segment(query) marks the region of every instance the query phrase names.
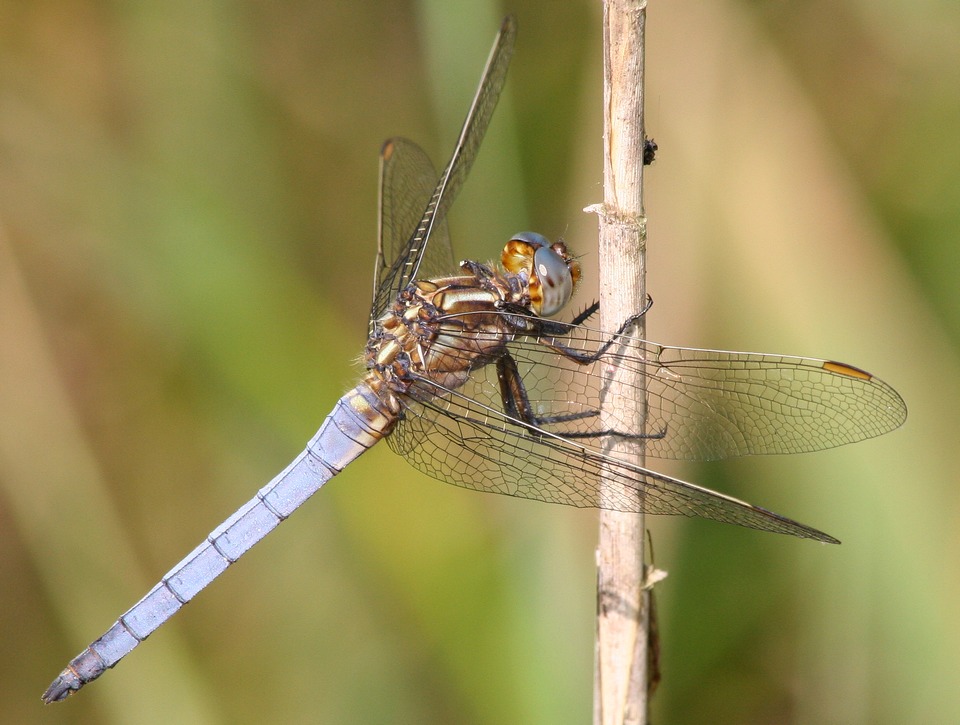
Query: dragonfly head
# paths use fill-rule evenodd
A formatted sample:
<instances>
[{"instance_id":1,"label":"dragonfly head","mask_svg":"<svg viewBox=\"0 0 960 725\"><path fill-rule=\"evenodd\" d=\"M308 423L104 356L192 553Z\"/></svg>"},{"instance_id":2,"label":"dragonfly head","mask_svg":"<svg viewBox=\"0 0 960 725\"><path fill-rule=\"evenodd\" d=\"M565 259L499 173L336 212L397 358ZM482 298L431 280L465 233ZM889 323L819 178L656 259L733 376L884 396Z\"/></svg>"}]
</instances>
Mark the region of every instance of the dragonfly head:
<instances>
[{"instance_id":1,"label":"dragonfly head","mask_svg":"<svg viewBox=\"0 0 960 725\"><path fill-rule=\"evenodd\" d=\"M532 310L537 316L548 317L553 316L565 306L572 296L581 274L579 262L569 253L564 243L559 241L551 245L545 237L533 232L521 232L514 235L506 245L501 255L501 264L507 272L524 276L528 284Z\"/></svg>"}]
</instances>

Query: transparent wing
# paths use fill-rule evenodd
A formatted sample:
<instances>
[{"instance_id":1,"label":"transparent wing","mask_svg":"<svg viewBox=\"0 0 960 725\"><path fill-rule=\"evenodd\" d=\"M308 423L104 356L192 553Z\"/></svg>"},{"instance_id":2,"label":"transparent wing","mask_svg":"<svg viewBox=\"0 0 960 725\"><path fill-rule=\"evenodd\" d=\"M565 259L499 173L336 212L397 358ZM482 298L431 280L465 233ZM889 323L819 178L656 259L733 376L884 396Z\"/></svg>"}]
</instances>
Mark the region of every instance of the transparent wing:
<instances>
[{"instance_id":1,"label":"transparent wing","mask_svg":"<svg viewBox=\"0 0 960 725\"><path fill-rule=\"evenodd\" d=\"M430 163L424 164L425 154L413 142L393 140L386 144L381 155L381 233L377 259L372 317L376 318L413 279L454 273L448 235L442 225L447 213L469 172L492 116L504 84L515 41L516 27L513 17L507 17L503 22L450 160L429 195L422 199L423 181L414 178L414 192L407 192L405 188L408 170L422 176ZM410 220L408 207L423 203Z\"/></svg>"},{"instance_id":2,"label":"transparent wing","mask_svg":"<svg viewBox=\"0 0 960 725\"><path fill-rule=\"evenodd\" d=\"M833 543L840 543L823 532L748 503L599 453L578 441L563 438L543 430L534 430L505 415L500 408L477 399L474 380L462 389L447 391L437 397L406 401L410 406L387 439L391 448L405 457L415 468L439 480L470 489L580 507L596 507L622 511L695 516L752 528ZM602 473L612 474L613 484L600 487Z\"/></svg>"},{"instance_id":3,"label":"transparent wing","mask_svg":"<svg viewBox=\"0 0 960 725\"><path fill-rule=\"evenodd\" d=\"M612 335L580 325L565 335L515 339L505 347L516 363L527 408L536 420L507 414L496 365L491 364L473 370L467 383L455 390L444 390L425 379L411 390L409 406L387 442L426 474L465 487L551 502L662 514L683 514L822 540L832 540L823 533L744 502L604 455L601 447L614 436L634 443L652 457L680 459L715 459L748 454L792 453L817 450L866 439L895 429L906 419L906 406L894 389L870 374L846 364L809 358L664 346L622 333L607 347ZM610 370L616 365L646 374L647 428L638 430L624 420L614 429L601 429L598 411L606 393ZM612 490L598 488L602 470L614 471L617 483ZM454 357L463 354L451 347L445 352Z\"/></svg>"},{"instance_id":4,"label":"transparent wing","mask_svg":"<svg viewBox=\"0 0 960 725\"><path fill-rule=\"evenodd\" d=\"M588 443L610 433L645 436L645 452L651 457L708 461L751 454L796 453L819 450L867 439L895 429L905 421L906 407L894 389L870 374L847 365L819 359L757 353L705 350L661 345L631 336L622 336L607 351L588 364L577 364L568 355L558 355L544 344L562 344L583 355L595 354L611 335L584 327L573 330L568 339L518 340L510 347L527 387L532 409L545 419L561 419L545 426L557 433L581 437ZM644 374L646 381L647 429L635 431L625 420L614 430L601 430L596 412L602 404L608 372L613 365Z\"/></svg>"},{"instance_id":5,"label":"transparent wing","mask_svg":"<svg viewBox=\"0 0 960 725\"><path fill-rule=\"evenodd\" d=\"M419 244L412 236L412 232L421 228L423 215L435 192L438 175L426 152L411 140L398 137L389 140L382 146L380 158L380 192L379 239L374 276L374 291L372 319L376 319L396 297L397 274L391 274L391 266L399 259L406 259L410 243ZM427 277L438 277L452 274L456 268L446 220L435 218L430 237L429 254L424 254L420 268Z\"/></svg>"},{"instance_id":6,"label":"transparent wing","mask_svg":"<svg viewBox=\"0 0 960 725\"><path fill-rule=\"evenodd\" d=\"M563 336L515 339L506 348L516 363L530 408L540 429L598 450L608 435L643 439L646 455L664 459L711 460L754 454L778 454L817 451L878 436L899 427L906 418L906 406L897 392L883 381L858 368L828 360L758 353L706 350L662 345L627 334L615 335L579 325ZM613 428L600 428L599 412L614 365L644 374L646 380L647 428L637 431L632 421L622 421ZM495 368L474 370L473 376L483 381L475 392L486 404L503 409ZM617 341L601 354L597 352L613 338ZM636 390L636 400L642 401L643 390Z\"/></svg>"}]
</instances>

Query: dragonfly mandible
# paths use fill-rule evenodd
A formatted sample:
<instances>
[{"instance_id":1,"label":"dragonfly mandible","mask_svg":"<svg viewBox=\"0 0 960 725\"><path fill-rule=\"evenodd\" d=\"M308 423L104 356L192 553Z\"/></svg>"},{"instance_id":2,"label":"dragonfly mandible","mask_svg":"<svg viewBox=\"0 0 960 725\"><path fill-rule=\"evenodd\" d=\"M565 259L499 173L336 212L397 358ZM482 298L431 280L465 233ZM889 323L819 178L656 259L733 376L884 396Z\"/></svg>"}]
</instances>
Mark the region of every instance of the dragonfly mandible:
<instances>
[{"instance_id":1,"label":"dragonfly mandible","mask_svg":"<svg viewBox=\"0 0 960 725\"><path fill-rule=\"evenodd\" d=\"M509 17L502 24L450 160L439 175L418 145L397 137L386 142L381 150L379 238L364 378L341 399L299 456L175 567L103 635L69 663L44 694L44 702L60 701L113 666L334 476L381 439L425 474L467 488L574 506L693 516L832 543L838 540L818 530L753 505L608 455L604 445L613 439L635 442L649 457L706 460L749 454L789 453L817 450L870 438L895 429L905 421L906 407L894 389L859 368L836 362L801 357L669 347L644 340L633 334L642 310L615 331L604 332L587 324L599 306L592 305L566 323L552 319L569 301L580 275L580 264L561 241L553 244L535 232L519 232L504 248L499 265L466 261L455 266L446 221L447 212L467 177L502 90L515 41L516 25ZM637 431L632 420L599 423L612 366L628 367L645 377L646 427Z\"/></svg>"}]
</instances>

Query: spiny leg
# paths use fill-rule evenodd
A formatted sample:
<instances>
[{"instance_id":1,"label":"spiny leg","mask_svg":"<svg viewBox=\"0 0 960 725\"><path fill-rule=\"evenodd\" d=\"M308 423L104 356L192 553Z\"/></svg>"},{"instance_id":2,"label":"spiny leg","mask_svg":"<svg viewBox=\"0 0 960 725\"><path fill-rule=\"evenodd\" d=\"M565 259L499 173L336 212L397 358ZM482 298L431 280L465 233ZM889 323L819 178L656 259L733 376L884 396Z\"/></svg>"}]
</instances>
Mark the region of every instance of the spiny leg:
<instances>
[{"instance_id":1,"label":"spiny leg","mask_svg":"<svg viewBox=\"0 0 960 725\"><path fill-rule=\"evenodd\" d=\"M568 334L594 313L599 308L599 304L595 303L586 309L571 323L561 323L544 324L542 330L553 338L550 342L541 339L540 343L568 359L580 365L586 365L594 363L604 356L615 343L624 336L625 332L637 323L649 310L653 306L652 298L647 294L645 305L641 311L629 317L614 334L599 347L596 352L588 353L574 349L555 338L561 335ZM553 325L562 325L564 329L557 332ZM547 323L552 321L543 321Z\"/></svg>"},{"instance_id":2,"label":"spiny leg","mask_svg":"<svg viewBox=\"0 0 960 725\"><path fill-rule=\"evenodd\" d=\"M505 353L496 361L496 367L502 402L506 414L521 421L529 427L531 431L538 434L544 426L599 417L599 410L593 409L578 412L547 416L538 416L534 411L515 360L509 353ZM557 435L573 439L598 438L613 436L631 440L660 439L665 436L665 430L650 434L644 433L634 433L612 430L590 431L557 431Z\"/></svg>"}]
</instances>

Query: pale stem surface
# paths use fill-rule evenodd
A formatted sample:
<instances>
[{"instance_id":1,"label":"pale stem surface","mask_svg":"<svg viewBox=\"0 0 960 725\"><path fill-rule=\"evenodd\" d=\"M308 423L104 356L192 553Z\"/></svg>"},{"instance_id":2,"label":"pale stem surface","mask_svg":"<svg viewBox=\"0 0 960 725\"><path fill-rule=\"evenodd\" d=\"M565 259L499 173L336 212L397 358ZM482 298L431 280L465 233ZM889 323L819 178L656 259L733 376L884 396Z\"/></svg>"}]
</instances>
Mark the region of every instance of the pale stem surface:
<instances>
[{"instance_id":1,"label":"pale stem surface","mask_svg":"<svg viewBox=\"0 0 960 725\"><path fill-rule=\"evenodd\" d=\"M603 329L616 331L625 319L643 308L645 292L644 273L645 220L643 205L643 97L645 1L627 0L605 0L603 13L604 71L604 199L600 214L600 319ZM643 589L644 516L603 510L601 514L598 549L598 599L595 668L594 721L597 725L647 722L649 592ZM610 407L600 411L613 423L644 415L644 401L616 394L617 384L635 388L644 381L630 380L620 370L612 372L616 380L607 401ZM634 442L613 444L610 453L643 466L643 454ZM636 429L644 430L641 418ZM643 324L634 334L643 334Z\"/></svg>"}]
</instances>

